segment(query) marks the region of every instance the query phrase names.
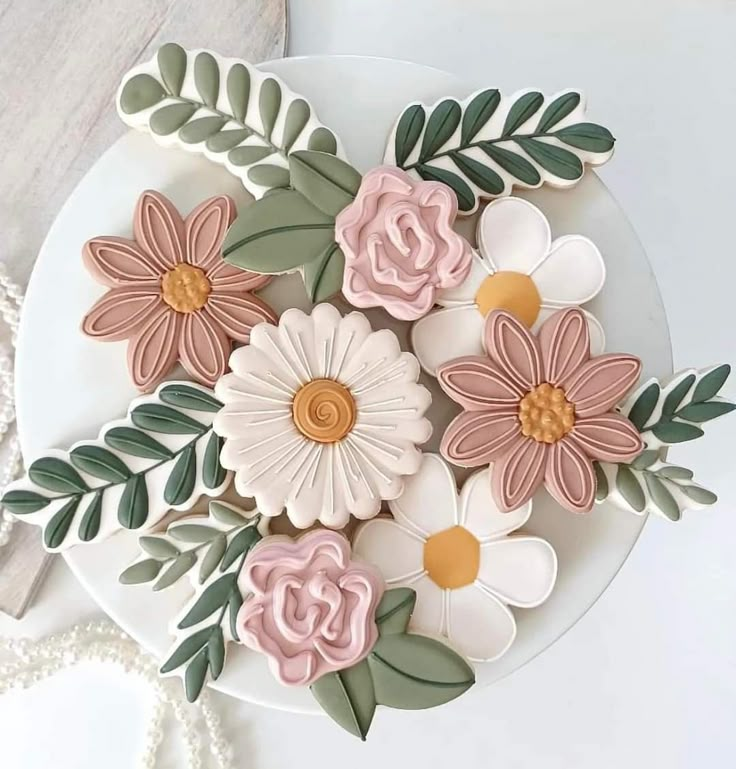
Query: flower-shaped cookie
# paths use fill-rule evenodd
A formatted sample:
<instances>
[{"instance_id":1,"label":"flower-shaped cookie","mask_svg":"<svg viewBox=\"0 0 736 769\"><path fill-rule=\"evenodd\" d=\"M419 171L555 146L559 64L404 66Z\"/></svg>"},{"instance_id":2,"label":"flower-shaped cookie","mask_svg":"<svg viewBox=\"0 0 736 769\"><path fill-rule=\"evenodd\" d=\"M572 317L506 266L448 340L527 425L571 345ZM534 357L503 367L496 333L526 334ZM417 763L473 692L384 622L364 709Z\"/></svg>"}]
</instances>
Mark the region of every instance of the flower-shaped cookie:
<instances>
[{"instance_id":1,"label":"flower-shaped cookie","mask_svg":"<svg viewBox=\"0 0 736 769\"><path fill-rule=\"evenodd\" d=\"M229 362L233 372L219 380L214 391L225 406L215 417L214 430L225 439L221 455L222 466L235 471L235 487L242 496L255 497L260 512L273 517L285 510L296 527L307 528L318 520L331 528L343 528L351 515L364 520L379 513L382 500L396 498L403 490L403 476L414 474L420 465L421 452L415 447L430 438L431 425L423 416L431 401L430 393L417 382L420 367L414 356L401 350L396 336L388 330L373 332L365 316L354 311L343 318L334 306L321 303L308 316L296 308L283 312L278 327L262 323L253 330L250 345L234 351Z\"/></svg>"},{"instance_id":2,"label":"flower-shaped cookie","mask_svg":"<svg viewBox=\"0 0 736 769\"><path fill-rule=\"evenodd\" d=\"M578 235L563 236L552 241L549 223L540 210L524 199L508 197L493 201L486 207L478 222L477 239L481 258L474 257L472 271L459 288L438 292L436 302L442 306L415 323L412 329L413 349L424 369L433 376L441 364L458 356L482 354L482 321L491 310L502 309L510 312L535 332L547 318L561 307L580 305L593 299L602 288L605 278L605 266L599 250L589 239ZM593 316L586 312L593 355L604 351L604 335L601 326Z\"/></svg>"},{"instance_id":3,"label":"flower-shaped cookie","mask_svg":"<svg viewBox=\"0 0 736 769\"><path fill-rule=\"evenodd\" d=\"M375 611L384 591L384 584L380 575L371 566L350 560L350 545L341 534L324 530L314 530L294 542L287 537L266 538L254 548L248 556L239 577L239 585L242 595L252 594L241 607L236 620L239 639L251 649L266 654L273 674L284 685L307 686L325 674L352 666L368 655L378 639Z\"/></svg>"},{"instance_id":4,"label":"flower-shaped cookie","mask_svg":"<svg viewBox=\"0 0 736 769\"><path fill-rule=\"evenodd\" d=\"M591 357L587 320L580 309L570 308L556 312L543 324L536 338L516 317L504 311L493 311L486 319L482 337L486 356L465 356L441 365L437 374L442 389L466 410L449 424L441 442L441 452L450 462L471 468L492 463L492 492L498 508L507 513L529 501L542 482L559 504L574 512L588 512L593 504L597 482L592 461L629 462L642 451L643 444L637 429L628 419L613 410L638 380L641 364L636 356L619 353Z\"/></svg>"},{"instance_id":5,"label":"flower-shaped cookie","mask_svg":"<svg viewBox=\"0 0 736 769\"><path fill-rule=\"evenodd\" d=\"M138 200L133 223L134 240L111 236L92 238L83 248L84 263L94 278L110 289L92 308L83 320L82 329L87 336L104 341L130 340L128 347L128 364L133 382L140 390L149 391L161 381L178 360L195 380L210 387L225 372L233 341L248 343L252 326L265 321L275 323L277 317L271 308L249 292L263 287L271 278L240 270L225 263L221 254L221 243L236 214L235 204L228 196L222 195L205 200L184 219L166 197L154 191L145 191Z\"/></svg>"},{"instance_id":6,"label":"flower-shaped cookie","mask_svg":"<svg viewBox=\"0 0 736 769\"><path fill-rule=\"evenodd\" d=\"M393 316L401 320L415 320L426 314L434 304L437 290L457 287L466 279L471 267L472 252L469 243L451 229L457 215L457 197L450 188L439 182L415 180L402 170L387 165L372 170L364 176L355 200L337 216L335 223L335 237L345 256L343 291L345 298L358 308L381 306Z\"/></svg>"},{"instance_id":7,"label":"flower-shaped cookie","mask_svg":"<svg viewBox=\"0 0 736 769\"><path fill-rule=\"evenodd\" d=\"M556 579L557 561L553 548L544 540L531 536L506 536L525 524L533 507L530 501L511 513L500 513L491 496L488 469L482 470L469 477L458 496L454 478L448 466L438 455L425 455L420 471L406 482L404 493L389 505L395 520L378 518L361 525L354 539L354 553L379 567L389 587L409 586L417 592L417 602L412 618L412 628L421 632L444 635L464 654L474 661L487 661L498 658L509 648L516 634L516 624L508 605L527 608L541 604L550 594Z\"/></svg>"}]
</instances>

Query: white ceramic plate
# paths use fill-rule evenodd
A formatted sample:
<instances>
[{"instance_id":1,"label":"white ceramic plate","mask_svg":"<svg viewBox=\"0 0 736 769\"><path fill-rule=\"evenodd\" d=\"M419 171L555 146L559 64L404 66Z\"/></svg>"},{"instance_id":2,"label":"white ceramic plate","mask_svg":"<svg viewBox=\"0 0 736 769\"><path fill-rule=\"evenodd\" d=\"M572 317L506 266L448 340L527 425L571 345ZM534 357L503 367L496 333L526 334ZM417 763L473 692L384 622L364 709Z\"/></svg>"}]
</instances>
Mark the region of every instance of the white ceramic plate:
<instances>
[{"instance_id":1,"label":"white ceramic plate","mask_svg":"<svg viewBox=\"0 0 736 769\"><path fill-rule=\"evenodd\" d=\"M100 424L123 415L136 392L130 383L125 362L125 343L104 344L85 338L78 329L82 316L104 289L86 275L79 253L85 240L99 234L128 234L136 197L147 187L163 191L185 212L208 195L226 191L241 205L247 198L235 177L204 159L176 149L162 149L147 135L132 133L125 135L100 158L66 202L43 244L29 287L19 336L17 367L18 420L23 453L28 461L47 447L66 447L76 440L96 435ZM580 185L569 191L542 190L526 195L546 212L555 234L582 233L594 239L604 255L609 273L605 289L591 307L606 329L609 349L631 351L644 360L644 375L667 375L671 370L671 353L665 314L651 268L631 226L601 181L590 171ZM570 515L540 493L526 530L550 540L559 555L559 579L551 598L539 609L517 611L518 635L514 646L500 661L477 666L479 684L488 684L524 665L568 630L600 596L626 559L641 530L645 519L603 506L586 516ZM416 99L431 102L444 95L462 97L483 83L466 83L449 74L409 63L359 57L309 57L274 61L262 67L283 77L291 88L313 101L323 122L338 131L351 161L363 171L381 161L385 138L395 117L408 102ZM159 594L145 587L121 587L116 577L137 553L135 532L123 532L98 545L79 547L66 554L67 561L87 589L111 618L160 658L171 644L166 625L186 596L187 581ZM242 699L295 711L317 711L308 690L283 688L270 676L263 657L231 644L228 664L216 687ZM298 277L277 279L264 293L279 311L295 301L305 304ZM431 415L436 424L447 421L447 403L439 398ZM436 427L432 449L442 432Z\"/></svg>"}]
</instances>

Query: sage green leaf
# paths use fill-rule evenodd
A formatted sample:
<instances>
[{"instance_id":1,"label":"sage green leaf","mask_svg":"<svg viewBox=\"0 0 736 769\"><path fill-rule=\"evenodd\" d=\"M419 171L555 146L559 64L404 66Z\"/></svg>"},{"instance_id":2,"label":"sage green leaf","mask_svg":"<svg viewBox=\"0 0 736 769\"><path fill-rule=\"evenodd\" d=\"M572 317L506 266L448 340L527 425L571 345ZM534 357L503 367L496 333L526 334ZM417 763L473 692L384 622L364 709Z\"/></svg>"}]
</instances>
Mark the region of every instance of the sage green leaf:
<instances>
[{"instance_id":1,"label":"sage green leaf","mask_svg":"<svg viewBox=\"0 0 736 769\"><path fill-rule=\"evenodd\" d=\"M731 371L731 366L727 364L723 364L713 369L703 376L696 386L691 399L693 403L698 403L707 401L716 396L725 383Z\"/></svg>"},{"instance_id":2,"label":"sage green leaf","mask_svg":"<svg viewBox=\"0 0 736 769\"><path fill-rule=\"evenodd\" d=\"M194 63L194 76L195 86L204 104L213 109L217 108L216 107L219 94L220 74L218 65L214 57L209 52L200 52L196 57Z\"/></svg>"},{"instance_id":3,"label":"sage green leaf","mask_svg":"<svg viewBox=\"0 0 736 769\"><path fill-rule=\"evenodd\" d=\"M352 166L331 154L308 151L294 151L289 157L289 167L291 186L305 196L314 206L327 215L334 217L354 200L361 182L361 176Z\"/></svg>"},{"instance_id":4,"label":"sage green leaf","mask_svg":"<svg viewBox=\"0 0 736 769\"><path fill-rule=\"evenodd\" d=\"M176 626L180 629L185 629L199 623L227 604L231 591L236 588L238 574L234 572L223 575L203 590L199 597L187 613Z\"/></svg>"},{"instance_id":5,"label":"sage green leaf","mask_svg":"<svg viewBox=\"0 0 736 769\"><path fill-rule=\"evenodd\" d=\"M500 102L500 92L496 89L487 89L477 94L466 107L462 120L461 133L461 146L465 146L473 140L494 114Z\"/></svg>"},{"instance_id":6,"label":"sage green leaf","mask_svg":"<svg viewBox=\"0 0 736 769\"><path fill-rule=\"evenodd\" d=\"M657 474L665 478L673 480L691 480L693 477L693 472L687 468L674 465L667 465L656 470Z\"/></svg>"},{"instance_id":7,"label":"sage green leaf","mask_svg":"<svg viewBox=\"0 0 736 769\"><path fill-rule=\"evenodd\" d=\"M51 500L33 491L27 490L14 490L4 494L0 502L3 507L10 512L16 515L30 514L39 511L48 505Z\"/></svg>"},{"instance_id":8,"label":"sage green leaf","mask_svg":"<svg viewBox=\"0 0 736 769\"><path fill-rule=\"evenodd\" d=\"M202 474L202 480L206 488L211 489L218 488L225 480L227 471L221 466L220 459L220 454L225 440L212 431L206 445L201 474Z\"/></svg>"},{"instance_id":9,"label":"sage green leaf","mask_svg":"<svg viewBox=\"0 0 736 769\"><path fill-rule=\"evenodd\" d=\"M401 116L396 130L394 143L395 159L397 167L402 167L415 146L420 136L426 120L426 114L423 106L419 104L415 104L408 107Z\"/></svg>"},{"instance_id":10,"label":"sage green leaf","mask_svg":"<svg viewBox=\"0 0 736 769\"><path fill-rule=\"evenodd\" d=\"M199 579L199 583L202 584L208 579L219 565L225 552L227 541L225 534L219 534L213 539L200 563Z\"/></svg>"},{"instance_id":11,"label":"sage green leaf","mask_svg":"<svg viewBox=\"0 0 736 769\"><path fill-rule=\"evenodd\" d=\"M723 401L709 401L711 402L692 403L682 408L678 413L679 417L688 421L700 423L712 420L727 414L736 409L736 404Z\"/></svg>"},{"instance_id":12,"label":"sage green leaf","mask_svg":"<svg viewBox=\"0 0 736 769\"><path fill-rule=\"evenodd\" d=\"M689 423L672 421L655 425L652 429L652 432L657 439L666 444L672 444L684 442L696 439L700 437L704 434L703 430Z\"/></svg>"},{"instance_id":13,"label":"sage green leaf","mask_svg":"<svg viewBox=\"0 0 736 769\"><path fill-rule=\"evenodd\" d=\"M567 150L537 139L525 138L519 138L515 140L523 150L546 170L559 178L567 180L576 180L582 176L584 169L581 160L574 154Z\"/></svg>"},{"instance_id":14,"label":"sage green leaf","mask_svg":"<svg viewBox=\"0 0 736 769\"><path fill-rule=\"evenodd\" d=\"M451 137L460 123L462 111L459 103L453 99L445 99L437 105L430 115L427 121L419 156L419 162L422 163L433 156Z\"/></svg>"},{"instance_id":15,"label":"sage green leaf","mask_svg":"<svg viewBox=\"0 0 736 769\"><path fill-rule=\"evenodd\" d=\"M185 143L192 144L196 144L207 140L214 135L218 134L226 123L228 119L220 117L209 116L195 119L183 125L179 132L179 138Z\"/></svg>"},{"instance_id":16,"label":"sage green leaf","mask_svg":"<svg viewBox=\"0 0 736 769\"><path fill-rule=\"evenodd\" d=\"M158 536L149 535L149 536L140 536L138 542L140 549L157 560L168 560L176 557L182 553L175 545L165 538Z\"/></svg>"},{"instance_id":17,"label":"sage green leaf","mask_svg":"<svg viewBox=\"0 0 736 769\"><path fill-rule=\"evenodd\" d=\"M212 500L209 504L209 513L219 522L232 526L240 526L245 524L248 520L232 506L226 503Z\"/></svg>"},{"instance_id":18,"label":"sage green leaf","mask_svg":"<svg viewBox=\"0 0 736 769\"><path fill-rule=\"evenodd\" d=\"M220 153L229 151L239 145L253 133L249 130L244 128L242 129L224 130L209 137L206 142L206 148L212 152Z\"/></svg>"},{"instance_id":19,"label":"sage green leaf","mask_svg":"<svg viewBox=\"0 0 736 769\"><path fill-rule=\"evenodd\" d=\"M212 625L198 630L183 640L161 667L159 671L163 674L171 672L184 664L194 656L199 651L207 646L210 634L216 625Z\"/></svg>"},{"instance_id":20,"label":"sage green leaf","mask_svg":"<svg viewBox=\"0 0 736 769\"><path fill-rule=\"evenodd\" d=\"M250 525L235 535L228 545L226 552L220 565L220 571L224 572L240 557L245 555L263 538L255 525Z\"/></svg>"},{"instance_id":21,"label":"sage green leaf","mask_svg":"<svg viewBox=\"0 0 736 769\"><path fill-rule=\"evenodd\" d=\"M118 520L123 527L129 529L136 529L143 525L148 518L149 506L149 501L145 475L139 474L131 477L126 483L118 507Z\"/></svg>"},{"instance_id":22,"label":"sage green leaf","mask_svg":"<svg viewBox=\"0 0 736 769\"><path fill-rule=\"evenodd\" d=\"M438 181L452 188L458 199L458 204L461 211L470 211L475 206L475 198L471 189L461 177L454 173L441 168L427 165L419 165L416 169L422 179L430 181Z\"/></svg>"},{"instance_id":23,"label":"sage green leaf","mask_svg":"<svg viewBox=\"0 0 736 769\"><path fill-rule=\"evenodd\" d=\"M53 457L42 457L32 463L28 470L28 475L34 484L48 490L61 493L84 493L90 489L76 470L66 461Z\"/></svg>"},{"instance_id":24,"label":"sage green leaf","mask_svg":"<svg viewBox=\"0 0 736 769\"><path fill-rule=\"evenodd\" d=\"M533 164L517 153L489 142L482 142L479 146L486 154L504 170L523 183L532 187L538 185L541 180L540 174Z\"/></svg>"},{"instance_id":25,"label":"sage green leaf","mask_svg":"<svg viewBox=\"0 0 736 769\"><path fill-rule=\"evenodd\" d=\"M120 483L129 478L131 473L129 469L121 459L110 451L102 447L94 445L83 445L77 447L70 452L70 459L76 468L94 477L114 483Z\"/></svg>"},{"instance_id":26,"label":"sage green leaf","mask_svg":"<svg viewBox=\"0 0 736 769\"><path fill-rule=\"evenodd\" d=\"M185 524L172 525L167 532L170 536L178 541L190 543L202 543L211 541L220 532L216 528L202 524Z\"/></svg>"},{"instance_id":27,"label":"sage green leaf","mask_svg":"<svg viewBox=\"0 0 736 769\"><path fill-rule=\"evenodd\" d=\"M204 685L205 680L208 668L209 658L207 649L203 649L195 655L187 667L184 678L185 692L188 702L193 703L199 696Z\"/></svg>"},{"instance_id":28,"label":"sage green leaf","mask_svg":"<svg viewBox=\"0 0 736 769\"><path fill-rule=\"evenodd\" d=\"M160 82L150 75L146 74L138 74L129 79L123 87L120 98L120 105L123 112L127 114L133 114L149 108L160 102L167 95Z\"/></svg>"},{"instance_id":29,"label":"sage green leaf","mask_svg":"<svg viewBox=\"0 0 736 769\"><path fill-rule=\"evenodd\" d=\"M482 190L492 195L500 195L503 191L505 186L501 177L494 171L486 165L470 157L454 151L450 153L450 157L458 168L468 179Z\"/></svg>"},{"instance_id":30,"label":"sage green leaf","mask_svg":"<svg viewBox=\"0 0 736 769\"><path fill-rule=\"evenodd\" d=\"M157 577L164 563L155 559L146 559L137 562L128 567L119 575L118 580L121 584L126 585L142 584L150 582Z\"/></svg>"},{"instance_id":31,"label":"sage green leaf","mask_svg":"<svg viewBox=\"0 0 736 769\"><path fill-rule=\"evenodd\" d=\"M135 428L122 426L112 428L105 433L104 440L109 446L124 453L141 458L160 459L168 459L174 456L172 451L146 433Z\"/></svg>"},{"instance_id":32,"label":"sage green leaf","mask_svg":"<svg viewBox=\"0 0 736 769\"><path fill-rule=\"evenodd\" d=\"M662 418L670 418L678 408L696 380L695 374L690 374L682 380L669 392L664 401L662 407Z\"/></svg>"},{"instance_id":33,"label":"sage green leaf","mask_svg":"<svg viewBox=\"0 0 736 769\"><path fill-rule=\"evenodd\" d=\"M54 549L60 547L66 537L80 502L80 496L75 496L68 501L51 517L44 530L44 543L48 549Z\"/></svg>"},{"instance_id":34,"label":"sage green leaf","mask_svg":"<svg viewBox=\"0 0 736 769\"><path fill-rule=\"evenodd\" d=\"M339 725L348 732L364 741L369 730L376 708L376 700L370 668L365 659L354 666L322 676L313 683L310 688L313 695L324 711Z\"/></svg>"},{"instance_id":35,"label":"sage green leaf","mask_svg":"<svg viewBox=\"0 0 736 769\"><path fill-rule=\"evenodd\" d=\"M717 495L711 491L702 487L695 485L682 485L678 487L684 494L698 504L709 506L717 502Z\"/></svg>"},{"instance_id":36,"label":"sage green leaf","mask_svg":"<svg viewBox=\"0 0 736 769\"><path fill-rule=\"evenodd\" d=\"M423 709L440 705L455 699L474 684L475 678L472 667L454 651L438 641L424 636L409 634L391 634L381 636L370 654L368 659L378 703L401 709Z\"/></svg>"},{"instance_id":37,"label":"sage green leaf","mask_svg":"<svg viewBox=\"0 0 736 769\"><path fill-rule=\"evenodd\" d=\"M92 540L98 535L100 527L102 510L102 502L104 491L101 489L95 493L85 511L79 526L78 535L81 541L88 542Z\"/></svg>"},{"instance_id":38,"label":"sage green leaf","mask_svg":"<svg viewBox=\"0 0 736 769\"><path fill-rule=\"evenodd\" d=\"M244 600L239 590L236 589L231 592L228 604L229 626L230 634L233 640L238 642L239 638L237 630L237 617Z\"/></svg>"},{"instance_id":39,"label":"sage green leaf","mask_svg":"<svg viewBox=\"0 0 736 769\"><path fill-rule=\"evenodd\" d=\"M270 164L265 164L261 165L255 165L248 170L248 176L249 180L256 184L273 189L274 188L287 188L290 182L290 178L288 170L281 166Z\"/></svg>"},{"instance_id":40,"label":"sage green leaf","mask_svg":"<svg viewBox=\"0 0 736 769\"><path fill-rule=\"evenodd\" d=\"M657 450L645 450L629 463L630 467L635 470L643 470L648 468L658 460L660 456L660 452Z\"/></svg>"},{"instance_id":41,"label":"sage green leaf","mask_svg":"<svg viewBox=\"0 0 736 769\"><path fill-rule=\"evenodd\" d=\"M311 301L316 304L323 301L340 292L342 288L345 262L344 254L336 242L330 243L322 254L303 266L303 277L306 291Z\"/></svg>"},{"instance_id":42,"label":"sage green leaf","mask_svg":"<svg viewBox=\"0 0 736 769\"><path fill-rule=\"evenodd\" d=\"M152 590L156 592L168 588L176 582L182 577L196 564L197 558L195 553L191 551L186 551L174 559L165 571L161 575L157 581L153 586Z\"/></svg>"},{"instance_id":43,"label":"sage green leaf","mask_svg":"<svg viewBox=\"0 0 736 769\"><path fill-rule=\"evenodd\" d=\"M267 78L262 83L259 95L259 111L264 135L267 140L271 140L274 125L278 116L280 110L282 97L281 88L278 82L272 78Z\"/></svg>"},{"instance_id":44,"label":"sage green leaf","mask_svg":"<svg viewBox=\"0 0 736 769\"><path fill-rule=\"evenodd\" d=\"M598 462L594 462L593 465L596 478L596 488L595 499L600 502L604 500L608 497L609 491L607 476Z\"/></svg>"},{"instance_id":45,"label":"sage green leaf","mask_svg":"<svg viewBox=\"0 0 736 769\"><path fill-rule=\"evenodd\" d=\"M388 589L384 594L376 610L376 622L381 635L406 632L412 614L416 603L416 593L413 589L406 587Z\"/></svg>"},{"instance_id":46,"label":"sage green leaf","mask_svg":"<svg viewBox=\"0 0 736 769\"><path fill-rule=\"evenodd\" d=\"M171 94L175 96L179 96L186 72L187 64L187 55L185 50L179 45L175 43L167 43L160 48L157 55L157 63L164 83Z\"/></svg>"},{"instance_id":47,"label":"sage green leaf","mask_svg":"<svg viewBox=\"0 0 736 769\"><path fill-rule=\"evenodd\" d=\"M247 166L259 162L272 154L276 151L272 147L253 144L253 145L238 146L228 152L228 160L236 166Z\"/></svg>"},{"instance_id":48,"label":"sage green leaf","mask_svg":"<svg viewBox=\"0 0 736 769\"><path fill-rule=\"evenodd\" d=\"M645 473L644 478L652 501L669 520L676 521L680 520L681 516L681 510L674 497L661 480L651 473Z\"/></svg>"},{"instance_id":49,"label":"sage green leaf","mask_svg":"<svg viewBox=\"0 0 736 769\"><path fill-rule=\"evenodd\" d=\"M193 434L202 433L207 430L206 426L177 410L168 406L155 403L146 403L138 406L131 412L131 419L137 427L154 432L169 434Z\"/></svg>"},{"instance_id":50,"label":"sage green leaf","mask_svg":"<svg viewBox=\"0 0 736 769\"><path fill-rule=\"evenodd\" d=\"M180 505L187 501L192 495L196 481L197 471L195 447L190 443L176 460L164 490L164 499L168 504L173 506Z\"/></svg>"},{"instance_id":51,"label":"sage green leaf","mask_svg":"<svg viewBox=\"0 0 736 769\"><path fill-rule=\"evenodd\" d=\"M564 143L575 148L594 153L607 153L614 147L615 139L609 130L599 125L591 123L580 123L567 126L553 134L557 138Z\"/></svg>"},{"instance_id":52,"label":"sage green leaf","mask_svg":"<svg viewBox=\"0 0 736 769\"><path fill-rule=\"evenodd\" d=\"M337 153L337 141L335 135L328 129L324 127L317 127L312 133L308 141L308 149L311 150L325 152L333 155Z\"/></svg>"},{"instance_id":53,"label":"sage green leaf","mask_svg":"<svg viewBox=\"0 0 736 769\"><path fill-rule=\"evenodd\" d=\"M544 96L539 92L533 91L524 94L513 104L506 118L501 136L507 137L513 134L537 112L544 102Z\"/></svg>"},{"instance_id":54,"label":"sage green leaf","mask_svg":"<svg viewBox=\"0 0 736 769\"><path fill-rule=\"evenodd\" d=\"M210 671L213 679L217 679L223 670L225 657L225 646L222 628L218 625L212 632L209 638L208 645L208 654Z\"/></svg>"},{"instance_id":55,"label":"sage green leaf","mask_svg":"<svg viewBox=\"0 0 736 769\"><path fill-rule=\"evenodd\" d=\"M542 115L536 129L536 133L546 133L566 117L580 104L581 98L580 94L576 92L571 92L560 95L547 106Z\"/></svg>"},{"instance_id":56,"label":"sage green leaf","mask_svg":"<svg viewBox=\"0 0 736 769\"><path fill-rule=\"evenodd\" d=\"M310 117L311 111L309 105L305 100L298 98L289 105L286 114L281 145L287 154L305 127Z\"/></svg>"},{"instance_id":57,"label":"sage green leaf","mask_svg":"<svg viewBox=\"0 0 736 769\"><path fill-rule=\"evenodd\" d=\"M196 112L198 108L197 105L186 103L177 103L164 106L156 110L151 116L149 122L150 128L153 133L159 135L168 135L174 133L184 126Z\"/></svg>"},{"instance_id":58,"label":"sage green leaf","mask_svg":"<svg viewBox=\"0 0 736 769\"><path fill-rule=\"evenodd\" d=\"M242 63L235 63L228 72L226 83L226 88L229 102L231 106L233 115L238 122L243 123L247 115L250 92L251 80L249 71Z\"/></svg>"},{"instance_id":59,"label":"sage green leaf","mask_svg":"<svg viewBox=\"0 0 736 769\"><path fill-rule=\"evenodd\" d=\"M160 391L159 396L164 403L181 408L211 413L215 413L223 407L223 404L211 394L193 386L178 383L163 387Z\"/></svg>"},{"instance_id":60,"label":"sage green leaf","mask_svg":"<svg viewBox=\"0 0 736 769\"><path fill-rule=\"evenodd\" d=\"M624 465L619 465L616 477L616 487L618 491L629 505L637 512L643 512L646 505L646 498L643 490L636 476L628 466Z\"/></svg>"},{"instance_id":61,"label":"sage green leaf","mask_svg":"<svg viewBox=\"0 0 736 769\"><path fill-rule=\"evenodd\" d=\"M226 261L237 266L257 273L276 274L292 270L322 254L334 240L334 220L315 207L300 193L294 190L285 190L257 201L243 209L228 231L224 241L223 254Z\"/></svg>"},{"instance_id":62,"label":"sage green leaf","mask_svg":"<svg viewBox=\"0 0 736 769\"><path fill-rule=\"evenodd\" d=\"M628 418L633 424L637 430L641 432L652 414L659 400L661 390L658 382L652 382L637 397L628 414Z\"/></svg>"}]
</instances>

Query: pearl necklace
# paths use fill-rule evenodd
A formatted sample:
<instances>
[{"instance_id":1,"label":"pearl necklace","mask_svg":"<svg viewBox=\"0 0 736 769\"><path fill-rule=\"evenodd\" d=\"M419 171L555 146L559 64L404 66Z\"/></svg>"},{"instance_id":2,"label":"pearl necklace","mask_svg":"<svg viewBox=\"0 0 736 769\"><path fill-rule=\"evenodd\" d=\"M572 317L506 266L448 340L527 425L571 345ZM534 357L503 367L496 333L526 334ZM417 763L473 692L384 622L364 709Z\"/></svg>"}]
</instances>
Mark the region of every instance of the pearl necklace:
<instances>
[{"instance_id":1,"label":"pearl necklace","mask_svg":"<svg viewBox=\"0 0 736 769\"><path fill-rule=\"evenodd\" d=\"M192 715L200 714L206 736L205 741L214 760L214 765L221 769L232 769L230 749L222 734L219 718L211 706L209 694L204 690L195 704L189 704L185 699L181 682L178 678L160 679L156 660L110 621L104 620L75 626L64 632L49 636L36 642L26 639L0 638L0 657L4 652L17 658L8 664L0 664L0 695L15 688L27 688L62 670L84 661L112 663L126 671L137 675L152 687L155 699L153 710L147 732L144 751L138 765L143 769L154 769L157 753L164 737L163 724L169 708L179 724L189 769L202 769L204 765L201 758L203 743L198 734L198 721Z\"/></svg>"}]
</instances>

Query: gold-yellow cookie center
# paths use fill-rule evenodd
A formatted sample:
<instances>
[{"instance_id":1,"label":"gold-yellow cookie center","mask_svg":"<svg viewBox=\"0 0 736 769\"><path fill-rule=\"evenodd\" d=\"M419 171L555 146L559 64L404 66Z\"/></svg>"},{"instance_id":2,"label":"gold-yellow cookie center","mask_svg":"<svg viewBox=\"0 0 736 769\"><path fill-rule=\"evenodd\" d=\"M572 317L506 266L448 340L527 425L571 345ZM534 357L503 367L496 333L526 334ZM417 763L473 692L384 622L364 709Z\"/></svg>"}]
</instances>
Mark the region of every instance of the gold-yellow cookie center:
<instances>
[{"instance_id":1,"label":"gold-yellow cookie center","mask_svg":"<svg viewBox=\"0 0 736 769\"><path fill-rule=\"evenodd\" d=\"M161 294L164 301L175 310L182 313L189 313L199 309L205 305L211 290L211 285L204 272L200 269L188 264L180 264L164 275L161 282Z\"/></svg>"},{"instance_id":2,"label":"gold-yellow cookie center","mask_svg":"<svg viewBox=\"0 0 736 769\"><path fill-rule=\"evenodd\" d=\"M521 273L510 271L500 271L484 279L477 292L475 300L479 310L484 317L492 310L504 310L510 312L529 328L537 321L541 305L541 298L535 284L529 276Z\"/></svg>"},{"instance_id":3,"label":"gold-yellow cookie center","mask_svg":"<svg viewBox=\"0 0 736 769\"><path fill-rule=\"evenodd\" d=\"M519 417L523 434L539 442L554 444L572 430L575 422L575 415L574 406L566 398L563 390L548 383L542 383L526 394L519 403Z\"/></svg>"},{"instance_id":4,"label":"gold-yellow cookie center","mask_svg":"<svg viewBox=\"0 0 736 769\"><path fill-rule=\"evenodd\" d=\"M478 575L480 563L480 542L468 530L460 526L454 526L429 537L424 546L423 564L428 576L442 589L457 589L473 583Z\"/></svg>"},{"instance_id":5,"label":"gold-yellow cookie center","mask_svg":"<svg viewBox=\"0 0 736 769\"><path fill-rule=\"evenodd\" d=\"M357 410L354 398L348 389L336 381L328 379L317 379L306 384L297 391L292 404L292 413L294 422L298 430L308 439L321 443L335 443L344 438L352 429L355 423Z\"/></svg>"}]
</instances>

